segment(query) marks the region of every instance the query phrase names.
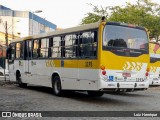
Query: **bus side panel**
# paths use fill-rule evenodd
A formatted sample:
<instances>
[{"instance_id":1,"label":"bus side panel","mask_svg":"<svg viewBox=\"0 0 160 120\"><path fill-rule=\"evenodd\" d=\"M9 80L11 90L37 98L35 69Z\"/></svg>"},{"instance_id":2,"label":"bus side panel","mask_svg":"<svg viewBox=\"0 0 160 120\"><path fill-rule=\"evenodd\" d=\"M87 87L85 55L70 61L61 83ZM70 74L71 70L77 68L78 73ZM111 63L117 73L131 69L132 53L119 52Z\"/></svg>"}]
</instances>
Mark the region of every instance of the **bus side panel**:
<instances>
[{"instance_id":1,"label":"bus side panel","mask_svg":"<svg viewBox=\"0 0 160 120\"><path fill-rule=\"evenodd\" d=\"M40 60L34 60L31 66L31 69L34 69L30 71L34 72L32 73L35 74L37 81L36 79L35 83L43 86L52 87L51 80L50 69L51 68L46 66L46 61L48 60L42 60L44 59Z\"/></svg>"},{"instance_id":2,"label":"bus side panel","mask_svg":"<svg viewBox=\"0 0 160 120\"><path fill-rule=\"evenodd\" d=\"M14 63L10 63L9 66L9 77L10 81L16 81L15 70L14 71L15 66Z\"/></svg>"},{"instance_id":3,"label":"bus side panel","mask_svg":"<svg viewBox=\"0 0 160 120\"><path fill-rule=\"evenodd\" d=\"M80 69L79 72L81 72L82 76L81 75L81 79L68 77L66 76L65 78L65 74L63 74L66 70L66 73L71 74L69 73L73 74L76 73L72 71L77 71L77 68L73 69L74 68L62 68L64 69L58 68L60 69L55 69L61 73L62 74L60 74L62 82L62 89L75 90L97 90L98 88L98 75L99 71L95 69L96 70L90 69Z\"/></svg>"}]
</instances>

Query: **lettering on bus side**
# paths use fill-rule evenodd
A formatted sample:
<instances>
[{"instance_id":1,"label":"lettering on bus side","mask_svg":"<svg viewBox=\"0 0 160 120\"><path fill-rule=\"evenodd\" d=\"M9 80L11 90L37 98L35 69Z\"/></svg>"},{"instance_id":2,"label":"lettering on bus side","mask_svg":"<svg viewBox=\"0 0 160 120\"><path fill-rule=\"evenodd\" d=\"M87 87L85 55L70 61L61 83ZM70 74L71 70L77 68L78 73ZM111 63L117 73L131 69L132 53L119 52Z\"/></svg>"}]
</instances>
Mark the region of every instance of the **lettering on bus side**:
<instances>
[{"instance_id":1,"label":"lettering on bus side","mask_svg":"<svg viewBox=\"0 0 160 120\"><path fill-rule=\"evenodd\" d=\"M19 61L19 66L23 66L23 62L21 61Z\"/></svg>"},{"instance_id":2,"label":"lettering on bus side","mask_svg":"<svg viewBox=\"0 0 160 120\"><path fill-rule=\"evenodd\" d=\"M85 63L85 67L92 67L93 65L92 61L86 61Z\"/></svg>"},{"instance_id":3,"label":"lettering on bus side","mask_svg":"<svg viewBox=\"0 0 160 120\"><path fill-rule=\"evenodd\" d=\"M55 67L54 61L52 60L46 60L46 67Z\"/></svg>"}]
</instances>

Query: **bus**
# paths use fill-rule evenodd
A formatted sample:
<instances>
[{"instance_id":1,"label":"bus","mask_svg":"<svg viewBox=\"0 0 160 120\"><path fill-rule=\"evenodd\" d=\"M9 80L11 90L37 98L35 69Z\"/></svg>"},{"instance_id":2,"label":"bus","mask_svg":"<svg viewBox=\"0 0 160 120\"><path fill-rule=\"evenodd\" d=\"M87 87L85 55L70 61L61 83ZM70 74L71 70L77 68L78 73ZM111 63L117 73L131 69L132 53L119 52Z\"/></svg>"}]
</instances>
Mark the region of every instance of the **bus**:
<instances>
[{"instance_id":1,"label":"bus","mask_svg":"<svg viewBox=\"0 0 160 120\"><path fill-rule=\"evenodd\" d=\"M45 33L38 35L21 38L12 41L9 48L9 67L10 79L13 81L17 81L20 87L25 87L29 84L51 87L53 89L53 93L58 96L62 95L66 90L87 91L88 95L95 96L101 96L107 91L124 91L145 90L149 87L148 70L148 64L150 59L149 54L149 42L148 37L146 31L143 27L136 26L123 23L113 22L107 22L101 19L101 21L94 23L79 26L55 31L49 33Z\"/></svg>"},{"instance_id":2,"label":"bus","mask_svg":"<svg viewBox=\"0 0 160 120\"><path fill-rule=\"evenodd\" d=\"M149 81L149 85L160 85L160 44L157 42L151 42L149 43L150 49L150 66Z\"/></svg>"}]
</instances>

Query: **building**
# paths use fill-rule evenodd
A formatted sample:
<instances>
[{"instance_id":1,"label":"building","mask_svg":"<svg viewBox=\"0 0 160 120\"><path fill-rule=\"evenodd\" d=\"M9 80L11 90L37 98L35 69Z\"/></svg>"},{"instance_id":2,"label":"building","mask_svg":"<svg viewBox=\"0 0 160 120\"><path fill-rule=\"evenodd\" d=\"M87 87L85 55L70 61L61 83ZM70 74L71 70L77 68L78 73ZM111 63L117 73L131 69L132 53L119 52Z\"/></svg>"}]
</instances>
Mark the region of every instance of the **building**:
<instances>
[{"instance_id":1,"label":"building","mask_svg":"<svg viewBox=\"0 0 160 120\"><path fill-rule=\"evenodd\" d=\"M4 32L0 32L0 45L5 45L6 43L5 39L6 35ZM19 36L15 36L14 34L8 34L8 41L11 41L14 37L14 39L19 38Z\"/></svg>"},{"instance_id":2,"label":"building","mask_svg":"<svg viewBox=\"0 0 160 120\"><path fill-rule=\"evenodd\" d=\"M15 39L17 37L23 37L31 35L33 35L41 33L48 32L56 30L57 26L54 24L50 22L45 19L38 16L34 14L36 11L35 12L25 11L21 11L13 10L2 5L0 5L0 32L2 36L0 38L0 45L1 43L4 44L5 42L4 35L6 35L6 29L8 33L8 37L11 41L11 39Z\"/></svg>"}]
</instances>

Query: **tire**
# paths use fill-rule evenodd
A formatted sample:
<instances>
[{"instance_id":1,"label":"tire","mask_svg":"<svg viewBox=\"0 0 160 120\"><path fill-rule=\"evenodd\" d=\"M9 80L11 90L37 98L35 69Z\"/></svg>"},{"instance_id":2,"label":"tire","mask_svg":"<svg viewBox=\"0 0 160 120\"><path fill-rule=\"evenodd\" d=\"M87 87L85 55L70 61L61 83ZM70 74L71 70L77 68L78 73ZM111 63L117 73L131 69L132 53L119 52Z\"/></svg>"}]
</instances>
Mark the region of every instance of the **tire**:
<instances>
[{"instance_id":1,"label":"tire","mask_svg":"<svg viewBox=\"0 0 160 120\"><path fill-rule=\"evenodd\" d=\"M20 88L26 88L27 87L27 83L22 83L21 76L21 74L19 73L17 73L16 78L18 84Z\"/></svg>"},{"instance_id":2,"label":"tire","mask_svg":"<svg viewBox=\"0 0 160 120\"><path fill-rule=\"evenodd\" d=\"M99 91L87 91L89 96L94 97L99 97L103 96L104 93Z\"/></svg>"},{"instance_id":3,"label":"tire","mask_svg":"<svg viewBox=\"0 0 160 120\"><path fill-rule=\"evenodd\" d=\"M62 96L63 91L61 85L60 77L59 76L55 76L52 81L52 84L53 94L57 96Z\"/></svg>"}]
</instances>

